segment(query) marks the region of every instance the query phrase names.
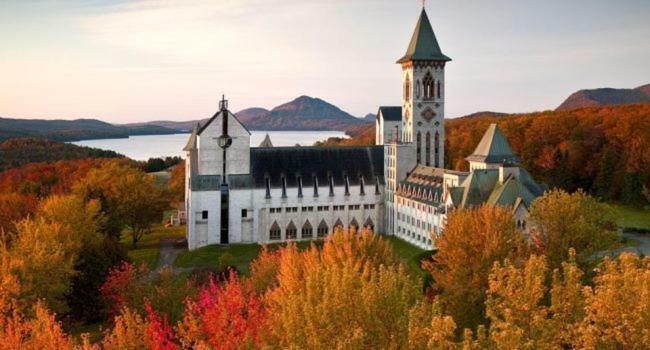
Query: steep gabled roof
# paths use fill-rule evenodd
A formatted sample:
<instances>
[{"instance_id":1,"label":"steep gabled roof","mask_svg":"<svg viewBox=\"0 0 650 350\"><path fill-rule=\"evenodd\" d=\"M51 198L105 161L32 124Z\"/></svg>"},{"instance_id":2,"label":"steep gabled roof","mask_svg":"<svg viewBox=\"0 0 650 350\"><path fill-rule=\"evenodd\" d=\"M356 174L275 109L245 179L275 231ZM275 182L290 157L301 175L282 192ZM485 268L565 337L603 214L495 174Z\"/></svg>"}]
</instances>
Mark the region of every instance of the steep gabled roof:
<instances>
[{"instance_id":1,"label":"steep gabled roof","mask_svg":"<svg viewBox=\"0 0 650 350\"><path fill-rule=\"evenodd\" d=\"M523 184L516 179L511 177L502 184L496 186L487 201L487 203L491 205L510 206L514 206L519 198L523 201L526 206L529 207L531 202L537 197Z\"/></svg>"},{"instance_id":2,"label":"steep gabled roof","mask_svg":"<svg viewBox=\"0 0 650 350\"><path fill-rule=\"evenodd\" d=\"M267 133L264 139L259 145L258 147L273 147L273 145L270 138L269 134Z\"/></svg>"},{"instance_id":3,"label":"steep gabled roof","mask_svg":"<svg viewBox=\"0 0 650 350\"><path fill-rule=\"evenodd\" d=\"M465 180L461 186L464 188L462 199L460 205L460 207L466 208L475 205L479 205L488 200L495 186L498 181L499 173L498 169L482 169L478 170L474 170Z\"/></svg>"},{"instance_id":4,"label":"steep gabled roof","mask_svg":"<svg viewBox=\"0 0 650 350\"><path fill-rule=\"evenodd\" d=\"M489 127L476 148L472 154L465 159L465 160L489 163L500 163L504 162L515 163L519 162L519 158L514 154L508 142L503 134L496 124L492 123Z\"/></svg>"},{"instance_id":5,"label":"steep gabled roof","mask_svg":"<svg viewBox=\"0 0 650 350\"><path fill-rule=\"evenodd\" d=\"M199 124L198 124L194 127L186 145L183 149L183 151L189 151L193 150L197 148L197 138L199 126Z\"/></svg>"},{"instance_id":6,"label":"steep gabled roof","mask_svg":"<svg viewBox=\"0 0 650 350\"><path fill-rule=\"evenodd\" d=\"M451 61L451 58L443 54L440 48L433 30L427 15L425 9L423 8L405 55L396 62L398 63L402 63L415 60L426 61Z\"/></svg>"},{"instance_id":7,"label":"steep gabled roof","mask_svg":"<svg viewBox=\"0 0 650 350\"><path fill-rule=\"evenodd\" d=\"M379 112L377 115L379 118L379 115L383 116L384 120L389 121L401 121L402 117L402 107L400 106L380 106L379 108Z\"/></svg>"},{"instance_id":8,"label":"steep gabled roof","mask_svg":"<svg viewBox=\"0 0 650 350\"><path fill-rule=\"evenodd\" d=\"M206 123L206 124L199 128L198 132L198 136L199 135L224 111L220 110L212 116ZM243 126L243 127L249 134L250 135L251 133L245 125L239 120L235 114L228 110L225 111L228 111L229 116L232 116L237 122Z\"/></svg>"}]
</instances>

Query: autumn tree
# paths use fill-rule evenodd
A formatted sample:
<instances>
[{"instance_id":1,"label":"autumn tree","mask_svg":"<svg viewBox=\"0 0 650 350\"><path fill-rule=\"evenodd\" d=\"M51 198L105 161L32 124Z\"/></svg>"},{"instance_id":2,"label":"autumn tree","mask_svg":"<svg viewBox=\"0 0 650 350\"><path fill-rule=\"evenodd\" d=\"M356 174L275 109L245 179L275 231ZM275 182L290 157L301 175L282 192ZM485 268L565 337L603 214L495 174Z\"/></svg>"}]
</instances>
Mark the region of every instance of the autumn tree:
<instances>
[{"instance_id":1,"label":"autumn tree","mask_svg":"<svg viewBox=\"0 0 650 350\"><path fill-rule=\"evenodd\" d=\"M600 203L580 190L572 194L566 192L562 190L555 189L534 200L530 208L531 234L535 242L535 249L538 254L545 255L551 269L560 267L562 262L568 260L568 253L570 248L574 248L577 253L576 260L579 266L584 270L593 259L594 253L612 248L616 240L615 226L610 208L604 204Z\"/></svg>"},{"instance_id":2,"label":"autumn tree","mask_svg":"<svg viewBox=\"0 0 650 350\"><path fill-rule=\"evenodd\" d=\"M0 193L0 231L4 230L7 233L15 231L15 223L27 217L28 215L33 214L36 209L38 201L35 195L29 194L28 195L11 192L9 193Z\"/></svg>"},{"instance_id":3,"label":"autumn tree","mask_svg":"<svg viewBox=\"0 0 650 350\"><path fill-rule=\"evenodd\" d=\"M518 262L527 256L528 247L522 232L517 229L510 208L487 206L482 206L477 208L467 209L457 209L449 214L444 233L435 238L435 244L439 252L430 260L423 263L424 267L432 274L434 291L440 295L440 299L446 313L453 317L460 329L467 328L474 329L485 320L485 292L488 287L488 275L493 263L507 258Z\"/></svg>"},{"instance_id":4,"label":"autumn tree","mask_svg":"<svg viewBox=\"0 0 650 350\"><path fill-rule=\"evenodd\" d=\"M353 234L338 231L327 238L321 250L312 245L311 249L301 252L292 244L281 250L277 286L268 293L266 298L271 326L272 346L283 348L397 348L406 346L408 330L408 311L420 295L418 283L409 276L403 264L396 263L389 243L378 236L369 233Z\"/></svg>"},{"instance_id":5,"label":"autumn tree","mask_svg":"<svg viewBox=\"0 0 650 350\"><path fill-rule=\"evenodd\" d=\"M594 279L595 287L585 287L584 293L585 299L584 318L580 325L580 340L577 346L589 349L609 348L642 349L647 347L650 336L650 257L641 258L629 253L623 253L618 259L614 260L607 258L600 266Z\"/></svg>"},{"instance_id":6,"label":"autumn tree","mask_svg":"<svg viewBox=\"0 0 650 350\"><path fill-rule=\"evenodd\" d=\"M196 300L188 299L183 320L178 324L179 340L187 348L204 349L213 348L226 350L260 348L264 341L263 332L270 326L267 322L267 312L263 305L262 298L253 291L252 285L249 280L242 281L236 277L235 273L231 272L227 281L219 283L211 279L208 284L201 288Z\"/></svg>"},{"instance_id":7,"label":"autumn tree","mask_svg":"<svg viewBox=\"0 0 650 350\"><path fill-rule=\"evenodd\" d=\"M90 171L86 177L76 187L76 191L86 198L94 198L99 199L103 210L107 217L106 232L118 237L122 228L127 227L130 234L133 248L144 235L149 232L153 223L160 222L162 218L162 212L168 204L160 187L155 183L155 179L151 176L123 161L114 160L106 163L100 167Z\"/></svg>"},{"instance_id":8,"label":"autumn tree","mask_svg":"<svg viewBox=\"0 0 650 350\"><path fill-rule=\"evenodd\" d=\"M72 231L69 227L56 222L48 222L41 218L36 219L27 219L17 223L17 234L10 246L3 245L1 255L12 261L8 263L13 267L7 272L13 275L20 285L19 294L14 296L18 301L20 309L25 310L35 304L37 300L44 299L50 308L60 314L68 310L65 297L70 291L72 278L75 274L74 265L81 243L73 237Z\"/></svg>"}]
</instances>

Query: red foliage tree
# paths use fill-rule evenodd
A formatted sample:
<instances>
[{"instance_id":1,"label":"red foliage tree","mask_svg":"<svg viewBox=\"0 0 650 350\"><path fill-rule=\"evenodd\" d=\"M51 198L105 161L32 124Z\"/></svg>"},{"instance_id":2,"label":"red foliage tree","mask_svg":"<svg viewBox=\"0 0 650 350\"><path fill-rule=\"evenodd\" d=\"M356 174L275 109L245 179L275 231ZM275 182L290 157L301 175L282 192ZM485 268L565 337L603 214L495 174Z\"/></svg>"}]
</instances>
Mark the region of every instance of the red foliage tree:
<instances>
[{"instance_id":1,"label":"red foliage tree","mask_svg":"<svg viewBox=\"0 0 650 350\"><path fill-rule=\"evenodd\" d=\"M217 284L213 279L199 291L199 296L197 300L187 302L185 315L179 326L179 332L182 343L186 346L196 348L202 348L207 347L226 350L231 349L253 348L262 345L262 331L266 322L267 314L260 297L254 293L250 282L239 280L232 271L227 282Z\"/></svg>"}]
</instances>

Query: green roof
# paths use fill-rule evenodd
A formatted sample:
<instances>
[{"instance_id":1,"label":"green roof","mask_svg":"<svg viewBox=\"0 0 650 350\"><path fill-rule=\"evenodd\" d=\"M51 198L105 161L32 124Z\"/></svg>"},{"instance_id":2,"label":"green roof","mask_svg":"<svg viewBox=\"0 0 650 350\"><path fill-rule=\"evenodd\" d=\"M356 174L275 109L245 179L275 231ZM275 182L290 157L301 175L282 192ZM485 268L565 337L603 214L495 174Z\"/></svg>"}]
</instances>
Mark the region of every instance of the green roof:
<instances>
[{"instance_id":1,"label":"green roof","mask_svg":"<svg viewBox=\"0 0 650 350\"><path fill-rule=\"evenodd\" d=\"M465 188L460 206L466 208L475 205L479 205L485 202L489 197L498 181L499 175L498 169L482 169L478 170L474 170L465 180L461 186Z\"/></svg>"},{"instance_id":2,"label":"green roof","mask_svg":"<svg viewBox=\"0 0 650 350\"><path fill-rule=\"evenodd\" d=\"M531 202L537 197L523 184L514 178L509 178L505 183L497 185L487 201L487 203L491 205L512 206L517 202L517 198L521 198L527 207L529 207Z\"/></svg>"},{"instance_id":3,"label":"green roof","mask_svg":"<svg viewBox=\"0 0 650 350\"><path fill-rule=\"evenodd\" d=\"M501 162L517 163L519 159L513 152L507 140L497 125L493 123L489 127L476 148L472 154L465 159L465 160L489 163L503 163Z\"/></svg>"},{"instance_id":4,"label":"green roof","mask_svg":"<svg viewBox=\"0 0 650 350\"><path fill-rule=\"evenodd\" d=\"M424 8L423 8L405 55L396 62L398 63L402 63L415 60L426 61L451 61L451 58L443 54L440 48L435 35Z\"/></svg>"}]
</instances>

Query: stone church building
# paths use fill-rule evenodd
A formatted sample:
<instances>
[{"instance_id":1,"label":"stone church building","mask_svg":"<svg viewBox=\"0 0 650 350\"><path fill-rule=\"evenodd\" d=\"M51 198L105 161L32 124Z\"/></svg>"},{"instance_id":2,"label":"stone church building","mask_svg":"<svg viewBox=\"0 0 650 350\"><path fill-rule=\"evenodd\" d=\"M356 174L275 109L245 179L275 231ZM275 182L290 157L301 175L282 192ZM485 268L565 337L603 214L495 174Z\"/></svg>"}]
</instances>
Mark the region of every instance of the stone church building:
<instances>
[{"instance_id":1,"label":"stone church building","mask_svg":"<svg viewBox=\"0 0 650 350\"><path fill-rule=\"evenodd\" d=\"M455 208L486 204L512 206L519 227L526 229L527 209L533 199L543 191L526 170L518 166L519 161L496 124L489 127L473 154L467 157L470 171L466 172L444 169L444 138L445 65L452 60L442 53L426 13L423 9L405 55L396 62L402 67L403 94L401 106L379 107L376 120L376 145L353 147L274 147L268 138L258 147L250 147L250 133L228 108L226 100L222 100L219 110L207 123L194 129L185 147L187 228L188 246L190 250L210 244L282 242L288 240L307 240L323 238L336 227L351 228L369 228L378 233L397 236L410 243L425 249L435 248L434 236L442 232L447 213Z\"/></svg>"}]
</instances>

